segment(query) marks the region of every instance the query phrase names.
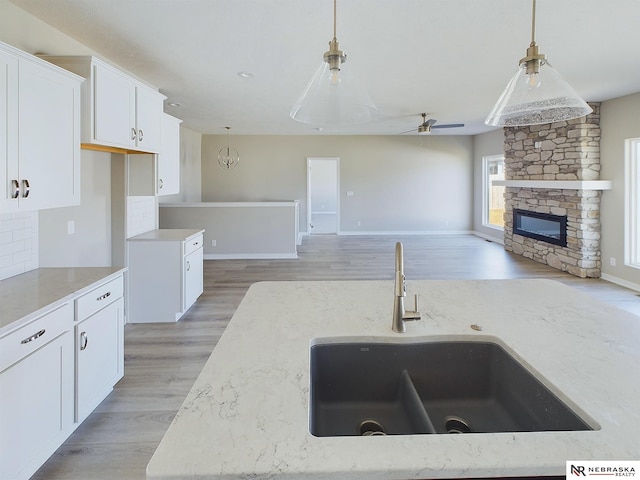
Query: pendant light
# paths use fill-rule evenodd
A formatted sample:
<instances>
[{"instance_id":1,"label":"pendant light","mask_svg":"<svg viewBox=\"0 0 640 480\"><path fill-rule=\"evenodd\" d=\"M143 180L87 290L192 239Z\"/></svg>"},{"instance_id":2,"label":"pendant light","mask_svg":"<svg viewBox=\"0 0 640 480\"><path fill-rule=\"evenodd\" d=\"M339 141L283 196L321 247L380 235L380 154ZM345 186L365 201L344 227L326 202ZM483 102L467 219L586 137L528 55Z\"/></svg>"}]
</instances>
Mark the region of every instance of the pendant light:
<instances>
[{"instance_id":1,"label":"pendant light","mask_svg":"<svg viewBox=\"0 0 640 480\"><path fill-rule=\"evenodd\" d=\"M229 132L231 127L224 127L227 131L227 143L226 147L222 147L219 151L218 156L218 163L220 167L225 170L230 170L236 168L239 162L239 154L237 150L229 145Z\"/></svg>"},{"instance_id":2,"label":"pendant light","mask_svg":"<svg viewBox=\"0 0 640 480\"><path fill-rule=\"evenodd\" d=\"M334 0L333 38L329 43L329 50L324 54L322 63L291 110L290 117L299 122L316 125L343 125L364 123L377 117L379 112L377 108L367 93L359 86L354 78L341 69L341 65L345 63L347 58L346 53L340 50L338 41L336 37L336 0Z\"/></svg>"},{"instance_id":3,"label":"pendant light","mask_svg":"<svg viewBox=\"0 0 640 480\"><path fill-rule=\"evenodd\" d=\"M526 52L526 56L520 60L519 67L486 119L485 124L493 126L520 126L550 123L582 117L593 111L587 104L547 61L545 55L539 53L538 46L535 42L535 24L536 0L532 0L532 32L530 45Z\"/></svg>"}]
</instances>

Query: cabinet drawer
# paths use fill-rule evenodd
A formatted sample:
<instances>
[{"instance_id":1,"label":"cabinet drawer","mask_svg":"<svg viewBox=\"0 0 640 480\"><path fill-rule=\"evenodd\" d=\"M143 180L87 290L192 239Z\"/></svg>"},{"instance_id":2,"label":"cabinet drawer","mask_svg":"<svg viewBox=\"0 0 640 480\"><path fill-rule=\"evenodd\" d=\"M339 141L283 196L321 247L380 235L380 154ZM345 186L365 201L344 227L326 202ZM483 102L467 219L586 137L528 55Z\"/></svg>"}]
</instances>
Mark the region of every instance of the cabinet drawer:
<instances>
[{"instance_id":1,"label":"cabinet drawer","mask_svg":"<svg viewBox=\"0 0 640 480\"><path fill-rule=\"evenodd\" d=\"M73 322L73 311L71 303L66 303L10 334L0 339L0 372L48 343L72 328Z\"/></svg>"},{"instance_id":2,"label":"cabinet drawer","mask_svg":"<svg viewBox=\"0 0 640 480\"><path fill-rule=\"evenodd\" d=\"M84 319L123 296L123 277L121 276L96 288L76 299L76 320L80 321Z\"/></svg>"},{"instance_id":3,"label":"cabinet drawer","mask_svg":"<svg viewBox=\"0 0 640 480\"><path fill-rule=\"evenodd\" d=\"M203 235L200 235L195 237L190 240L183 242L185 243L184 248L184 255L187 255L198 249L203 247Z\"/></svg>"}]
</instances>

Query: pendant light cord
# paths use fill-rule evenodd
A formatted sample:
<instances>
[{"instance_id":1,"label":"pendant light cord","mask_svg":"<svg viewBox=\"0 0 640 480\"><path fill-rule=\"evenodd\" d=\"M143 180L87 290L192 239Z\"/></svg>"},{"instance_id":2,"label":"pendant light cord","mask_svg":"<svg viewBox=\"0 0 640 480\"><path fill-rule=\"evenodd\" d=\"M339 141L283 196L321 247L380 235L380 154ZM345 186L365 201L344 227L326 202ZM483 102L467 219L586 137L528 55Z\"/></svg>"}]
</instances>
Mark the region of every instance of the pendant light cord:
<instances>
[{"instance_id":1,"label":"pendant light cord","mask_svg":"<svg viewBox=\"0 0 640 480\"><path fill-rule=\"evenodd\" d=\"M336 12L337 4L337 0L334 0L334 6L333 25L333 39L334 41L337 40L336 27L337 20L336 22L337 15Z\"/></svg>"},{"instance_id":2,"label":"pendant light cord","mask_svg":"<svg viewBox=\"0 0 640 480\"><path fill-rule=\"evenodd\" d=\"M536 5L536 0L532 0L532 24L531 45L535 45L535 25Z\"/></svg>"}]
</instances>

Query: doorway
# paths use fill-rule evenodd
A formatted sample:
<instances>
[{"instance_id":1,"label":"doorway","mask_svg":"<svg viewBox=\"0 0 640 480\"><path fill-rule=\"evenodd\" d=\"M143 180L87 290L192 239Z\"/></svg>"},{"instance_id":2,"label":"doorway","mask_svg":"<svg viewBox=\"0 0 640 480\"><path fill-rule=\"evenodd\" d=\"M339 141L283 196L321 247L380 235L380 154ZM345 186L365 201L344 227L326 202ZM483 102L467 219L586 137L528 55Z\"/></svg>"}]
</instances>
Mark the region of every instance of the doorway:
<instances>
[{"instance_id":1,"label":"doorway","mask_svg":"<svg viewBox=\"0 0 640 480\"><path fill-rule=\"evenodd\" d=\"M308 230L309 234L337 234L339 222L339 157L307 157L307 190L308 194L307 205Z\"/></svg>"}]
</instances>

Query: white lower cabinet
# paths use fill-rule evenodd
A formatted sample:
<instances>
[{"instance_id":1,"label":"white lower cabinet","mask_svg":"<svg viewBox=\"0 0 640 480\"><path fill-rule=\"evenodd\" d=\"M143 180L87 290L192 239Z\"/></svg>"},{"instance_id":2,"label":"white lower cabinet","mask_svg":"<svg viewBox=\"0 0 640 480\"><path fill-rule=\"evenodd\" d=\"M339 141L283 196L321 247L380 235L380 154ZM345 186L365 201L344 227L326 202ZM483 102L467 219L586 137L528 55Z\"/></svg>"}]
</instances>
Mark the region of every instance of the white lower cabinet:
<instances>
[{"instance_id":1,"label":"white lower cabinet","mask_svg":"<svg viewBox=\"0 0 640 480\"><path fill-rule=\"evenodd\" d=\"M128 240L129 258L128 305L127 322L132 323L174 322L179 320L203 292L203 230L191 229L160 229L133 237Z\"/></svg>"},{"instance_id":2,"label":"white lower cabinet","mask_svg":"<svg viewBox=\"0 0 640 480\"><path fill-rule=\"evenodd\" d=\"M123 345L124 323L124 300L120 297L104 308L91 316L77 323L75 327L76 362L76 420L79 424L97 407L111 391L116 382L123 376Z\"/></svg>"},{"instance_id":3,"label":"white lower cabinet","mask_svg":"<svg viewBox=\"0 0 640 480\"><path fill-rule=\"evenodd\" d=\"M64 441L74 429L74 372L73 309L71 303L67 303L23 327L0 340L0 476L3 480L28 479Z\"/></svg>"},{"instance_id":4,"label":"white lower cabinet","mask_svg":"<svg viewBox=\"0 0 640 480\"><path fill-rule=\"evenodd\" d=\"M95 283L96 287L72 295L48 306L49 311L0 337L0 480L24 480L29 479L109 393L124 373L124 296L123 274L109 280Z\"/></svg>"},{"instance_id":5,"label":"white lower cabinet","mask_svg":"<svg viewBox=\"0 0 640 480\"><path fill-rule=\"evenodd\" d=\"M202 241L200 241L200 247L185 256L183 266L184 272L183 279L184 283L183 288L184 292L183 301L183 312L192 306L203 292L203 252Z\"/></svg>"}]
</instances>

